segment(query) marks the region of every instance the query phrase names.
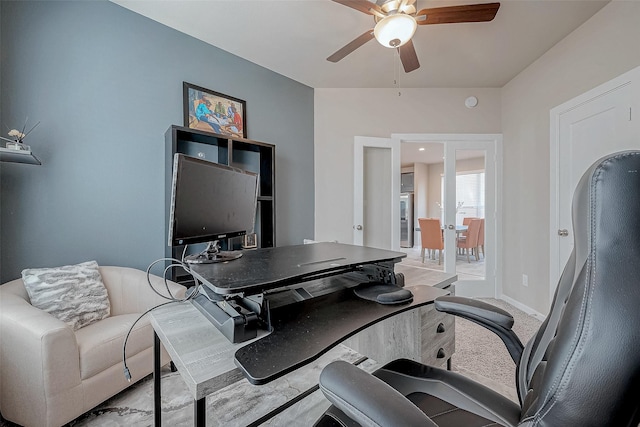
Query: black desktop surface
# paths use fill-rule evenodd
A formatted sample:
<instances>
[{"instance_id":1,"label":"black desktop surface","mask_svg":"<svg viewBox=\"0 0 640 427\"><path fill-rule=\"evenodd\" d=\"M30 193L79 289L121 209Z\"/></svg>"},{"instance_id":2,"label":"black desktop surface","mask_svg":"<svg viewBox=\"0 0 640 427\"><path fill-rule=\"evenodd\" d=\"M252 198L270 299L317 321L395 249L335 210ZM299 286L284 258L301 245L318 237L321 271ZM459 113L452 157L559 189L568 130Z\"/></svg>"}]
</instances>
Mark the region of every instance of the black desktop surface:
<instances>
[{"instance_id":1,"label":"black desktop surface","mask_svg":"<svg viewBox=\"0 0 640 427\"><path fill-rule=\"evenodd\" d=\"M286 374L316 359L347 338L384 319L431 303L438 297L450 292L430 286L414 286L405 288L413 292L413 301L396 305L384 305L357 297L351 289L346 289L294 304L277 308L272 311L273 329L270 334L238 349L235 354L234 361L250 382L256 385L265 384Z\"/></svg>"},{"instance_id":2,"label":"black desktop surface","mask_svg":"<svg viewBox=\"0 0 640 427\"><path fill-rule=\"evenodd\" d=\"M383 262L397 262L406 257L406 253L338 243L323 242L310 244L287 246L244 251L243 256L236 260L222 263L191 265L193 275L219 294L235 294L239 293L254 294L300 282L324 275L337 274L354 270L364 264Z\"/></svg>"}]
</instances>

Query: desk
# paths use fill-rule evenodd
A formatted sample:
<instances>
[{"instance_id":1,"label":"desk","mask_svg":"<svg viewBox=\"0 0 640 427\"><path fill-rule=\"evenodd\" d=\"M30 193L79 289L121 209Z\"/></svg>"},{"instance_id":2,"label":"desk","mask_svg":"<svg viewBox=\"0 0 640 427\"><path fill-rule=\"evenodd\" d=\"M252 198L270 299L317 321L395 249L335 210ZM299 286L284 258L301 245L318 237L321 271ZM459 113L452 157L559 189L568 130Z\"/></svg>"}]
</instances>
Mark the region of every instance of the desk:
<instances>
[{"instance_id":1,"label":"desk","mask_svg":"<svg viewBox=\"0 0 640 427\"><path fill-rule=\"evenodd\" d=\"M166 348L194 399L194 416L196 426L205 425L205 397L215 391L248 377L254 384L264 384L315 360L345 339L384 319L431 304L435 298L449 292L430 286L407 287L414 293L414 301L408 304L387 306L356 298L349 288L319 296L287 307L287 316L281 316L270 335L261 330L256 339L238 344L232 344L189 302L168 305L150 313L150 320L155 332L154 347L154 400L155 426L161 425L160 391L160 342ZM323 279L308 280L310 287ZM352 262L346 262L347 270L352 271ZM311 251L322 250L322 247L302 250ZM356 262L374 263L375 259ZM335 270L335 265L322 267ZM382 257L380 261L388 261L389 257ZM334 259L328 264L336 264Z\"/></svg>"},{"instance_id":2,"label":"desk","mask_svg":"<svg viewBox=\"0 0 640 427\"><path fill-rule=\"evenodd\" d=\"M241 370L234 364L234 355L238 350L259 343L265 336L261 335L255 340L239 344L232 344L189 302L164 306L150 313L150 321L155 331L154 350L154 403L155 425L161 426L160 389L160 341L171 357L194 400L194 410L195 426L205 426L205 396L245 378ZM408 287L427 305L437 297L449 293L444 290L428 286ZM315 356L303 356L297 364L285 364L288 372L320 356L323 352ZM277 357L279 348L275 346L271 348L271 359L282 364L282 358ZM376 305L376 303L362 301L362 304ZM356 300L351 300L346 304L353 305ZM259 349L270 350L263 345ZM304 337L303 343L310 337ZM407 307L406 311L412 309Z\"/></svg>"}]
</instances>

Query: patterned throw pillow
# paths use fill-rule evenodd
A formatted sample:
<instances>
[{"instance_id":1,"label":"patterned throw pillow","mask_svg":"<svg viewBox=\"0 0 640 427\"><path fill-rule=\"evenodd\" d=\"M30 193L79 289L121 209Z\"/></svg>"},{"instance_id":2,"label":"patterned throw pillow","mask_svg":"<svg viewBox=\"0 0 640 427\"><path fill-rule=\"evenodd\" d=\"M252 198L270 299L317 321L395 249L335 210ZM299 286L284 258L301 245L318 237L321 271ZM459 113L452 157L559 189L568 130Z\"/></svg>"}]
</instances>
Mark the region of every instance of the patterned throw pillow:
<instances>
[{"instance_id":1,"label":"patterned throw pillow","mask_svg":"<svg viewBox=\"0 0 640 427\"><path fill-rule=\"evenodd\" d=\"M94 322L110 316L110 306L107 291L102 281L97 262L89 261L84 263L53 268L46 268L26 269L22 271L22 278L32 305L45 311L71 326L75 331Z\"/></svg>"}]
</instances>

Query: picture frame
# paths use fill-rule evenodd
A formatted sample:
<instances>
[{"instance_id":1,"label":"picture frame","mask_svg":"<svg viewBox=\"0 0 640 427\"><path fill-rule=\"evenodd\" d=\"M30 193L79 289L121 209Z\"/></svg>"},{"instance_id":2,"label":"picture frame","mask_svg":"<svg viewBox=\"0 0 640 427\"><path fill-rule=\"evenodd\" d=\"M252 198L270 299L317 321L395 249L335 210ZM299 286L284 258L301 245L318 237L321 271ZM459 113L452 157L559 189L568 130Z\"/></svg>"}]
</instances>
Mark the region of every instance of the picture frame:
<instances>
[{"instance_id":1,"label":"picture frame","mask_svg":"<svg viewBox=\"0 0 640 427\"><path fill-rule=\"evenodd\" d=\"M255 233L251 233L243 236L242 247L244 249L257 248L257 234Z\"/></svg>"},{"instance_id":2,"label":"picture frame","mask_svg":"<svg viewBox=\"0 0 640 427\"><path fill-rule=\"evenodd\" d=\"M235 137L247 138L246 113L246 101L183 81L183 104L184 126L213 133Z\"/></svg>"}]
</instances>

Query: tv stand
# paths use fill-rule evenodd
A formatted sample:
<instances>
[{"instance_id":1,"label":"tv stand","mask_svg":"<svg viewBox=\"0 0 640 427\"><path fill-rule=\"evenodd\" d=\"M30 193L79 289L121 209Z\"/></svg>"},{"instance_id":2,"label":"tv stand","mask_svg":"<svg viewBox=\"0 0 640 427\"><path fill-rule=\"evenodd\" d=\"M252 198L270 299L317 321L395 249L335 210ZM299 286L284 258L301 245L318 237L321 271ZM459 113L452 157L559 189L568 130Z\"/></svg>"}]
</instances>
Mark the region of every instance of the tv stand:
<instances>
[{"instance_id":1,"label":"tv stand","mask_svg":"<svg viewBox=\"0 0 640 427\"><path fill-rule=\"evenodd\" d=\"M237 259L243 255L242 251L221 251L218 240L209 242L206 248L198 254L190 255L185 257L184 260L187 264L205 264L225 262Z\"/></svg>"},{"instance_id":2,"label":"tv stand","mask_svg":"<svg viewBox=\"0 0 640 427\"><path fill-rule=\"evenodd\" d=\"M261 248L275 247L276 243L276 146L269 143L223 135L171 124L165 133L165 212L164 242L168 242L174 153L183 153L188 155L197 156L226 165L259 174L259 189L255 229L257 246ZM193 284L191 276L180 269L171 269L168 279L189 286ZM185 245L170 246L165 243L165 258L181 259ZM241 250L242 238L237 238L221 239L220 242L225 250ZM205 264L189 264L192 265L226 265L225 261Z\"/></svg>"}]
</instances>

